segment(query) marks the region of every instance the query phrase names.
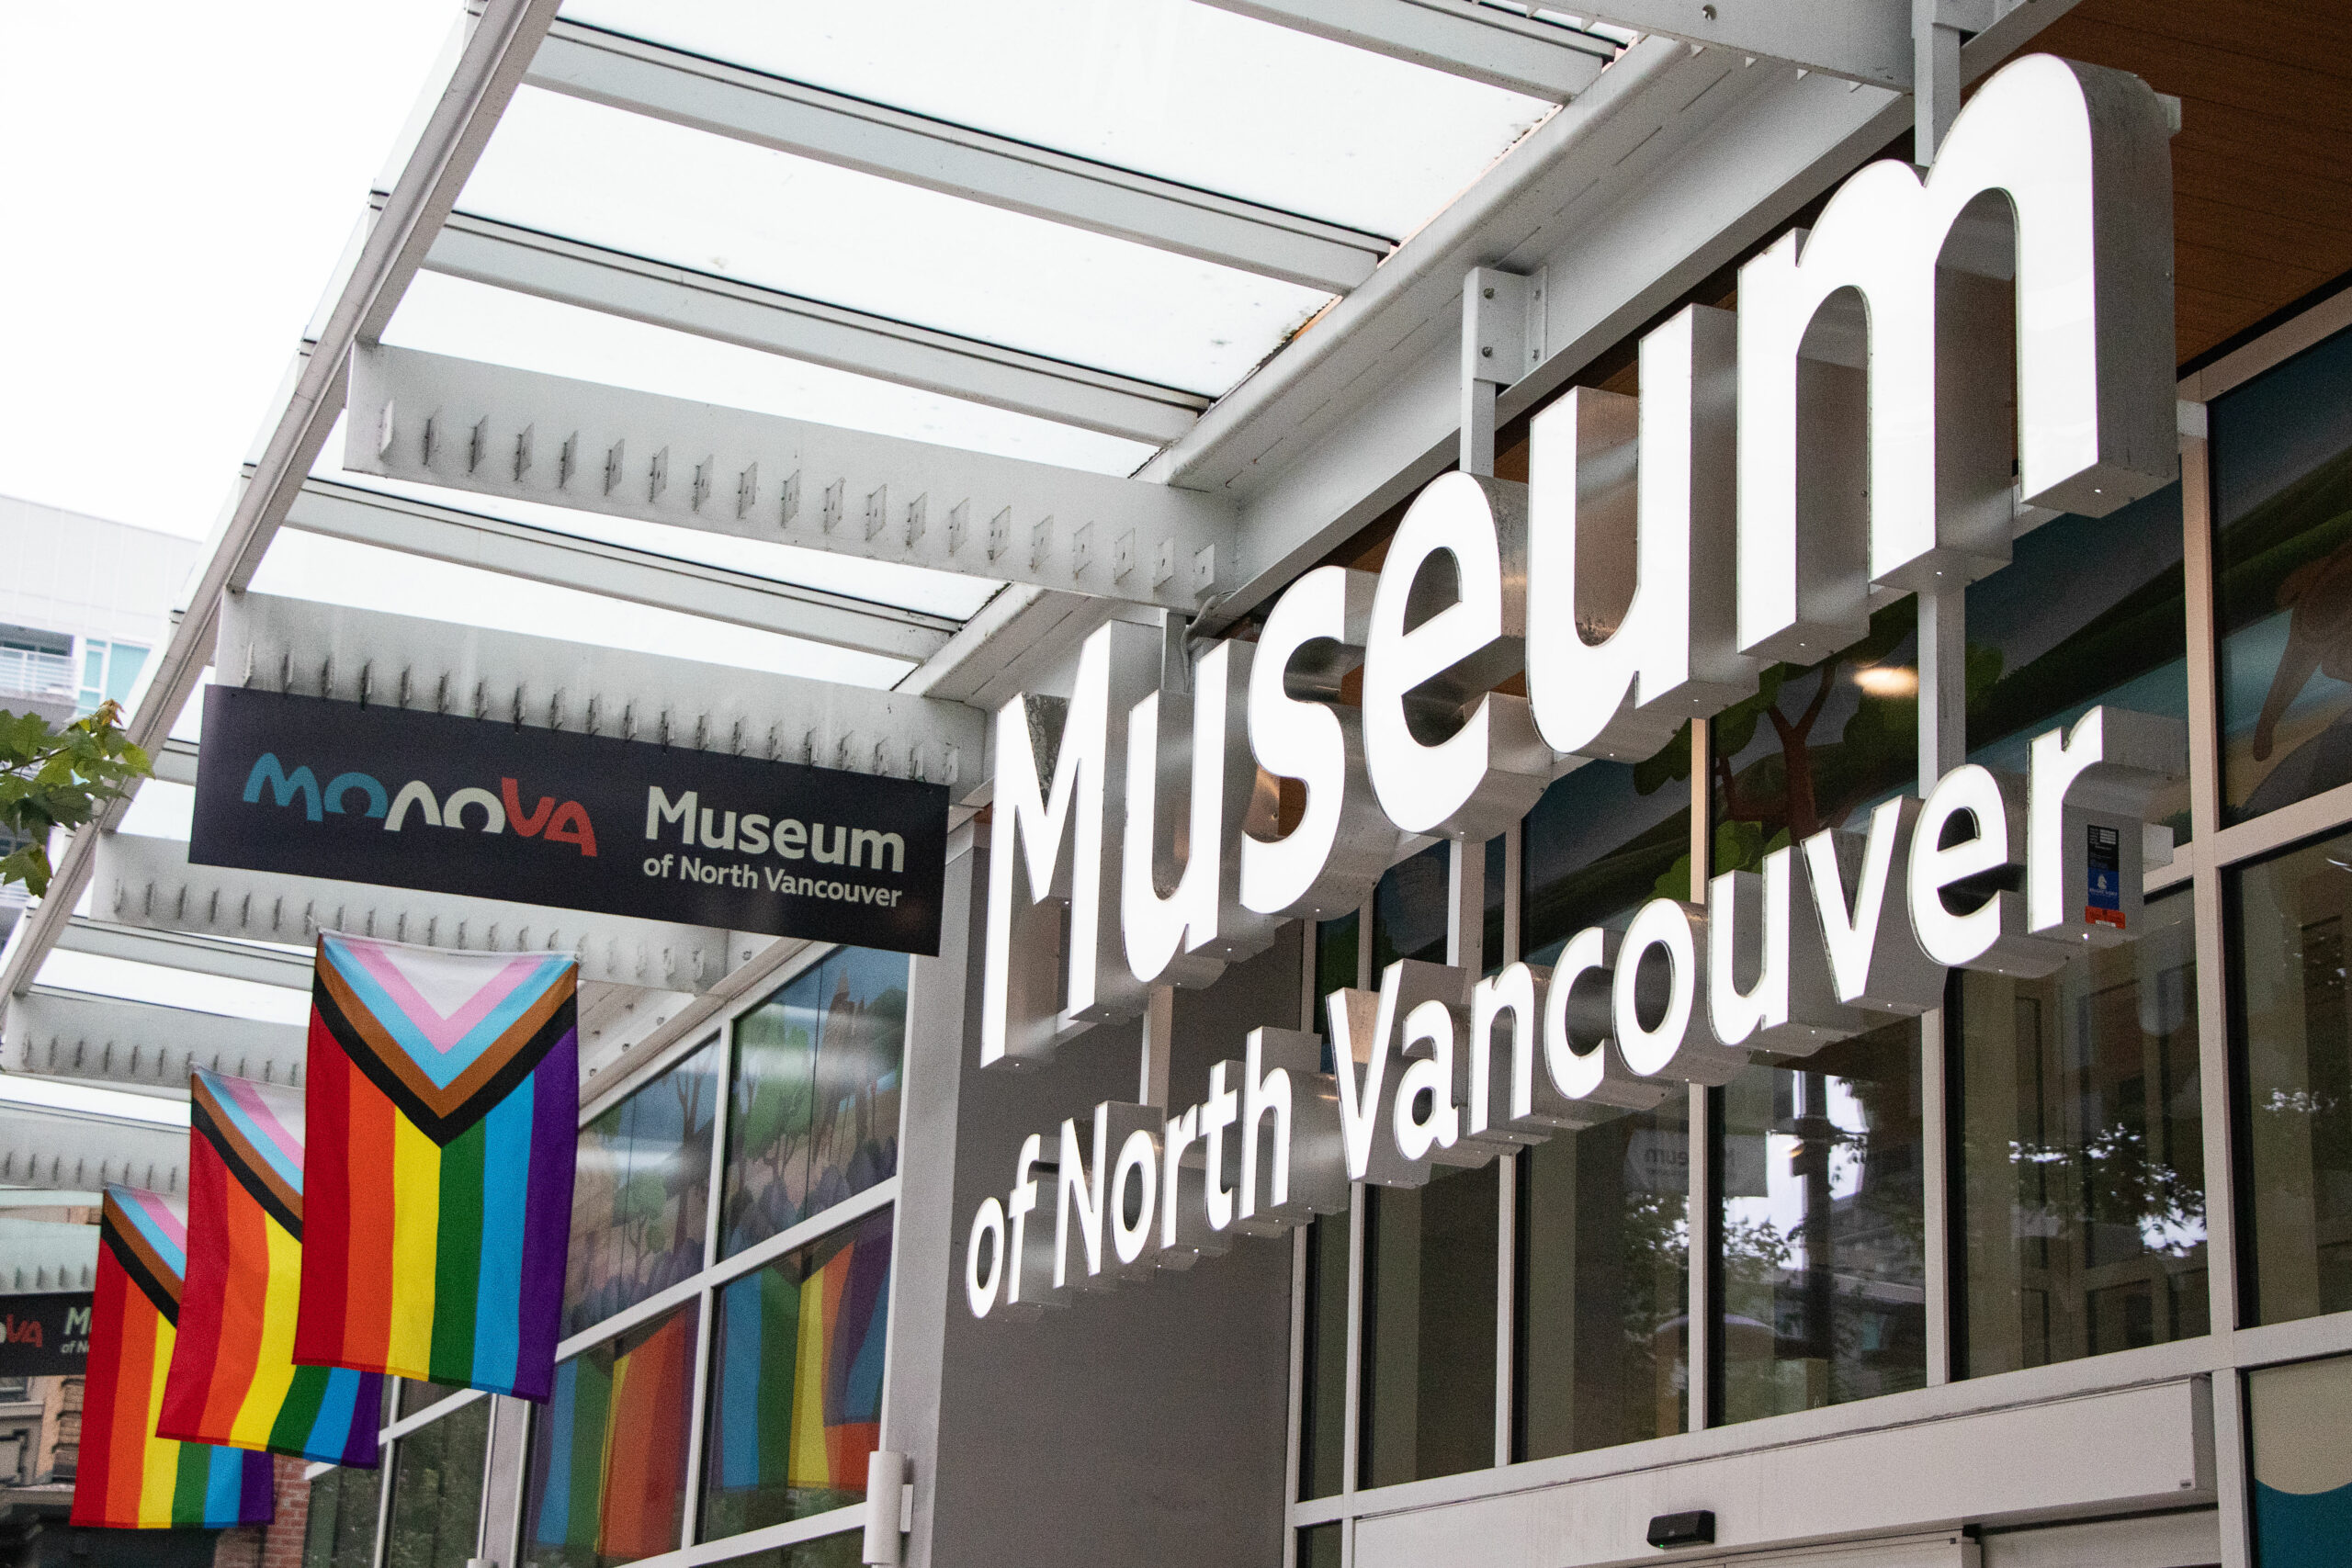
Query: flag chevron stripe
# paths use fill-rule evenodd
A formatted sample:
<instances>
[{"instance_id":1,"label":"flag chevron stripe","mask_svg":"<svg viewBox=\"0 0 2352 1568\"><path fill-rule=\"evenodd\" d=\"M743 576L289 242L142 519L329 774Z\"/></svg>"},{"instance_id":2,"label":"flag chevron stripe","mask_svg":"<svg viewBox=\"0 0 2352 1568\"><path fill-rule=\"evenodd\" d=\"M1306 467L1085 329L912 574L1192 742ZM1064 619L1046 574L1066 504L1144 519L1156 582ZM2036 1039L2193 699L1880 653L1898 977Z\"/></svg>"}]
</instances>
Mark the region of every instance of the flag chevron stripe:
<instances>
[{"instance_id":1,"label":"flag chevron stripe","mask_svg":"<svg viewBox=\"0 0 2352 1568\"><path fill-rule=\"evenodd\" d=\"M130 1282L151 1301L166 1323L176 1323L185 1256L184 1240L176 1260L167 1249L168 1240L158 1234L154 1219L141 1213L137 1200L129 1196L130 1189L107 1188L102 1209L101 1239L104 1247L117 1258Z\"/></svg>"},{"instance_id":2,"label":"flag chevron stripe","mask_svg":"<svg viewBox=\"0 0 2352 1568\"><path fill-rule=\"evenodd\" d=\"M301 1200L299 1187L286 1189L277 1172L259 1158L232 1124L227 1124L199 1078L192 1087L190 1136L203 1138L218 1155L228 1173L279 1224L299 1242L301 1235Z\"/></svg>"},{"instance_id":3,"label":"flag chevron stripe","mask_svg":"<svg viewBox=\"0 0 2352 1568\"><path fill-rule=\"evenodd\" d=\"M418 990L392 955L398 951L433 966L446 968L446 955L428 949L401 949L388 943L353 944L331 942L324 954L331 973L435 1084L444 1088L485 1053L513 1033L520 1018L552 989L568 960L555 954L513 957L493 972L454 1013L445 1017Z\"/></svg>"},{"instance_id":4,"label":"flag chevron stripe","mask_svg":"<svg viewBox=\"0 0 2352 1568\"><path fill-rule=\"evenodd\" d=\"M485 1051L446 1091L431 1084L356 997L339 985L339 978L322 965L314 993L315 1013L351 1060L407 1118L436 1143L446 1146L467 1130L541 1064L549 1051L576 1028L576 1001L570 989L548 992L524 1016L530 1032L517 1032L498 1053Z\"/></svg>"}]
</instances>

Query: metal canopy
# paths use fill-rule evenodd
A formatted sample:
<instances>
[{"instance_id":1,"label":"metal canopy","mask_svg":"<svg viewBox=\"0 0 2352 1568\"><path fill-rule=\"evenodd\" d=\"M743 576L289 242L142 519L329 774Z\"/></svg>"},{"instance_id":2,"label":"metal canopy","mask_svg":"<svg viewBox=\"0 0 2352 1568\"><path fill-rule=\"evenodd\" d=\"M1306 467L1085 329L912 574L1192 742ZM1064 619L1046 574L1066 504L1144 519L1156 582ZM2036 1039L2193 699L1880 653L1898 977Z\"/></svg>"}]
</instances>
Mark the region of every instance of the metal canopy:
<instances>
[{"instance_id":1,"label":"metal canopy","mask_svg":"<svg viewBox=\"0 0 2352 1568\"><path fill-rule=\"evenodd\" d=\"M1510 418L1758 240L1910 123L1915 61L1964 82L2019 48L2072 0L1814 0L1764 8L1623 0L1579 17L1495 0L926 0L845 11L723 1L484 0L308 331L189 598L130 720L162 779L184 788L201 766L192 700L207 678L935 779L970 805L987 798L986 713L1110 618L1173 615L1219 629L1446 465L1456 435L1459 299L1466 267L1529 276L1524 368L1497 400ZM577 949L599 999L599 1060L658 1047L772 971L782 948L739 933L187 865L184 842L121 833L122 805L69 841L52 886L0 954L8 1069L155 1089L193 1062L290 1078L309 940L324 925L458 946ZM6 1111L0 1182L179 1184L172 1130ZM403 571L496 602L571 593L569 616L524 628L401 587ZM356 609L320 566L365 555L378 609ZM621 637L622 614L673 615L679 646ZM843 682L774 673L831 658ZM765 637L765 667L721 646Z\"/></svg>"}]
</instances>

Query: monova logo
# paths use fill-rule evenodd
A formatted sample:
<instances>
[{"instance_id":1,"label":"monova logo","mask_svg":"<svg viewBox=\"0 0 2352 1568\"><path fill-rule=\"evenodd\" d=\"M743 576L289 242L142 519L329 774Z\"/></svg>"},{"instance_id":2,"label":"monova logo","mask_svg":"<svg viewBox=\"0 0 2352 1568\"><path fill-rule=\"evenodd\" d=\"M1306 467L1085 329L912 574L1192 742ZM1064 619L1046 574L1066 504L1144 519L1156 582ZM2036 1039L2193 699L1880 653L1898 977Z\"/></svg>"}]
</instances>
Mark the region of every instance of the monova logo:
<instances>
[{"instance_id":1,"label":"monova logo","mask_svg":"<svg viewBox=\"0 0 2352 1568\"><path fill-rule=\"evenodd\" d=\"M511 827L519 836L574 846L584 858L597 855L595 834L586 809L577 802L540 795L532 810L524 810L517 779L502 777L497 795L479 786L460 787L441 799L424 782L412 779L392 795L373 776L354 771L335 774L322 786L307 764L287 773L275 752L264 752L251 769L242 795L245 804L260 804L266 790L281 808L300 803L308 821L322 822L325 815L358 815L381 821L385 831L401 832L413 813L427 826L465 829L469 809L479 810L479 831L500 835Z\"/></svg>"}]
</instances>

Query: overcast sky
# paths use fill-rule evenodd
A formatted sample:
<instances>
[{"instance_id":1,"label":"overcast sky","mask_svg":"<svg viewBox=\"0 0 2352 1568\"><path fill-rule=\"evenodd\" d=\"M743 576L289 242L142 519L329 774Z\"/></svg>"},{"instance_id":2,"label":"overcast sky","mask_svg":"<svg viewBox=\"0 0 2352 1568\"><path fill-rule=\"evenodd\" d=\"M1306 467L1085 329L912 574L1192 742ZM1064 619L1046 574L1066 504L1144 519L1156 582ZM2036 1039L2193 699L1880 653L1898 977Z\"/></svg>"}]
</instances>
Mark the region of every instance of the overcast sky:
<instances>
[{"instance_id":1,"label":"overcast sky","mask_svg":"<svg viewBox=\"0 0 2352 1568\"><path fill-rule=\"evenodd\" d=\"M0 248L0 492L195 537L209 529L321 294L460 10L455 0L243 0L214 6L127 0L105 5L0 0L0 205L8 239ZM79 1085L20 1080L0 1087L0 1099L148 1116L184 1126L187 1106Z\"/></svg>"},{"instance_id":2,"label":"overcast sky","mask_svg":"<svg viewBox=\"0 0 2352 1568\"><path fill-rule=\"evenodd\" d=\"M7 243L0 248L0 492L198 537L211 525L340 254L460 7L455 0L237 0L230 6L128 0L105 5L0 0L0 206L7 216Z\"/></svg>"}]
</instances>

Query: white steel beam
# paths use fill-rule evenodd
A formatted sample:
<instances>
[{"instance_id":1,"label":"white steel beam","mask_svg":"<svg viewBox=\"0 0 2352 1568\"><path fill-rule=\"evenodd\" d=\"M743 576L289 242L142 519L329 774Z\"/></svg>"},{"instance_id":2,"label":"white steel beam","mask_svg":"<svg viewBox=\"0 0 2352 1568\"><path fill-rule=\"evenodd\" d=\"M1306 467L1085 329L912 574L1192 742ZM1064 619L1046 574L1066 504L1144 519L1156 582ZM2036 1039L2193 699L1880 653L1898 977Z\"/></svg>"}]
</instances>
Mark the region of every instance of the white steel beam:
<instances>
[{"instance_id":1,"label":"white steel beam","mask_svg":"<svg viewBox=\"0 0 2352 1568\"><path fill-rule=\"evenodd\" d=\"M307 483L288 513L284 526L826 644L922 662L944 646L957 622L670 557L315 479Z\"/></svg>"},{"instance_id":2,"label":"white steel beam","mask_svg":"<svg viewBox=\"0 0 2352 1568\"><path fill-rule=\"evenodd\" d=\"M300 1085L307 1056L307 1031L300 1026L232 1018L173 1007L119 1000L38 986L8 1005L6 1035L7 1070L96 1081L185 1094L189 1074L198 1067L267 1082Z\"/></svg>"},{"instance_id":3,"label":"white steel beam","mask_svg":"<svg viewBox=\"0 0 2352 1568\"><path fill-rule=\"evenodd\" d=\"M307 954L281 953L253 945L254 942L293 942L308 938L243 931L232 933L249 939L242 942L137 922L76 915L70 919L56 944L57 950L91 954L131 963L305 991L311 986L312 962ZM185 846L138 836L108 837L107 844L126 843L138 852L157 844L184 856ZM109 850L102 846L98 858L103 866Z\"/></svg>"},{"instance_id":4,"label":"white steel beam","mask_svg":"<svg viewBox=\"0 0 2352 1568\"><path fill-rule=\"evenodd\" d=\"M345 468L437 486L560 505L1193 613L1221 587L1232 549L1231 513L1224 501L1182 489L726 408L381 345L353 352Z\"/></svg>"},{"instance_id":5,"label":"white steel beam","mask_svg":"<svg viewBox=\"0 0 2352 1568\"><path fill-rule=\"evenodd\" d=\"M94 1190L113 1181L175 1195L185 1190L187 1132L171 1126L15 1103L0 1104L0 1183L68 1191Z\"/></svg>"},{"instance_id":6,"label":"white steel beam","mask_svg":"<svg viewBox=\"0 0 2352 1568\"><path fill-rule=\"evenodd\" d=\"M1235 498L1240 513L1231 587L1204 617L1201 632L1218 631L1453 463L1461 423L1459 346L1462 276L1486 265L1531 278L1528 330L1541 363L1498 395L1497 420L1510 422L1756 244L1909 127L1912 105L1903 95L1721 50L1649 37L1627 51L1591 91L1526 137L1476 186L1399 250L1371 284L1332 309L1321 325L1225 399L1140 474ZM2075 0L2041 0L2007 11L1962 50L1962 79L1979 77L2068 10Z\"/></svg>"},{"instance_id":7,"label":"white steel beam","mask_svg":"<svg viewBox=\"0 0 2352 1568\"><path fill-rule=\"evenodd\" d=\"M109 835L98 848L91 906L110 926L132 928L142 936L183 943L202 936L308 945L323 931L347 931L439 947L488 952L572 952L579 956L582 978L690 992L704 990L728 972L731 932L706 928L307 877L188 864L184 842L130 835ZM300 986L310 987L311 960L300 964ZM741 938L746 954L768 939Z\"/></svg>"},{"instance_id":8,"label":"white steel beam","mask_svg":"<svg viewBox=\"0 0 2352 1568\"><path fill-rule=\"evenodd\" d=\"M530 728L657 740L668 745L957 784L977 780L984 754L986 716L961 703L249 592L235 597L222 612L215 678L222 683L398 707L469 715Z\"/></svg>"},{"instance_id":9,"label":"white steel beam","mask_svg":"<svg viewBox=\"0 0 2352 1568\"><path fill-rule=\"evenodd\" d=\"M558 21L531 63L529 84L714 133L1328 291L1342 294L1366 278L1394 242L1377 236L572 23Z\"/></svg>"},{"instance_id":10,"label":"white steel beam","mask_svg":"<svg viewBox=\"0 0 2352 1568\"><path fill-rule=\"evenodd\" d=\"M11 1293L60 1293L90 1290L94 1288L98 1235L96 1225L28 1222L8 1224L5 1257L0 1257L0 1291Z\"/></svg>"},{"instance_id":11,"label":"white steel beam","mask_svg":"<svg viewBox=\"0 0 2352 1568\"><path fill-rule=\"evenodd\" d=\"M451 75L313 337L306 341L274 424L213 545L185 615L158 656L146 696L128 724L130 739L151 750L158 749L200 681L213 647L215 610L229 588L247 582L343 409L345 353L355 341L379 339L440 224L447 218L559 7L560 0L484 0ZM76 830L59 860L49 895L28 917L0 969L0 995L19 995L28 987L92 872L98 839L120 821L128 802L117 802L99 820Z\"/></svg>"},{"instance_id":12,"label":"white steel beam","mask_svg":"<svg viewBox=\"0 0 2352 1568\"><path fill-rule=\"evenodd\" d=\"M198 742L174 739L168 739L150 753L153 778L192 787L196 782L198 753Z\"/></svg>"},{"instance_id":13,"label":"white steel beam","mask_svg":"<svg viewBox=\"0 0 2352 1568\"><path fill-rule=\"evenodd\" d=\"M425 261L428 270L1157 446L1181 435L1211 401L1204 396L856 310L459 212L444 226Z\"/></svg>"},{"instance_id":14,"label":"white steel beam","mask_svg":"<svg viewBox=\"0 0 2352 1568\"><path fill-rule=\"evenodd\" d=\"M1590 87L1613 52L1603 39L1470 0L1205 0L1219 8L1526 95L1561 103Z\"/></svg>"}]
</instances>

